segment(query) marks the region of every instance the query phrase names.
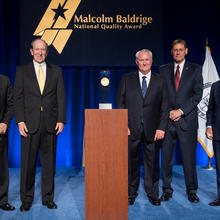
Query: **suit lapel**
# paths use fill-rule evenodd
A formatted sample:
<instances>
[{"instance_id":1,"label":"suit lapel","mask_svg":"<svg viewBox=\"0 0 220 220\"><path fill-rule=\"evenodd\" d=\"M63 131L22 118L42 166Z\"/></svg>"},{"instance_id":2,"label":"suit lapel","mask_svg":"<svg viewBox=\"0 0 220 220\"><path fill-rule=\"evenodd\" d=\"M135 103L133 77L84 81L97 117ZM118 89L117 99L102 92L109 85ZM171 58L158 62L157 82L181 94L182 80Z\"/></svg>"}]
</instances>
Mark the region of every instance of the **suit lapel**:
<instances>
[{"instance_id":1,"label":"suit lapel","mask_svg":"<svg viewBox=\"0 0 220 220\"><path fill-rule=\"evenodd\" d=\"M139 73L137 72L135 72L134 77L135 88L137 88L137 90L138 94L142 97L140 98L143 98L142 91L139 78Z\"/></svg>"},{"instance_id":2,"label":"suit lapel","mask_svg":"<svg viewBox=\"0 0 220 220\"><path fill-rule=\"evenodd\" d=\"M167 84L171 86L174 92L176 92L175 82L174 77L174 64L172 63L173 64L169 65L169 71L168 69L169 75L169 81L171 81Z\"/></svg>"},{"instance_id":3,"label":"suit lapel","mask_svg":"<svg viewBox=\"0 0 220 220\"><path fill-rule=\"evenodd\" d=\"M154 73L151 72L151 76L149 84L147 88L147 90L146 94L144 98L145 99L149 96L150 92L154 86L155 80L154 76L155 78Z\"/></svg>"},{"instance_id":4,"label":"suit lapel","mask_svg":"<svg viewBox=\"0 0 220 220\"><path fill-rule=\"evenodd\" d=\"M51 80L52 75L52 71L51 67L47 62L46 67L46 79L44 88L43 93L43 95L46 91L49 85L49 83Z\"/></svg>"},{"instance_id":5,"label":"suit lapel","mask_svg":"<svg viewBox=\"0 0 220 220\"><path fill-rule=\"evenodd\" d=\"M30 64L28 73L30 78L31 78L31 82L33 82L33 87L37 90L38 90L40 94L40 90L37 78L35 71L34 65L33 62L31 63Z\"/></svg>"},{"instance_id":6,"label":"suit lapel","mask_svg":"<svg viewBox=\"0 0 220 220\"><path fill-rule=\"evenodd\" d=\"M187 80L190 67L189 66L187 62L187 60L184 65L180 80L178 91L182 89L181 88L185 85L184 84Z\"/></svg>"}]
</instances>

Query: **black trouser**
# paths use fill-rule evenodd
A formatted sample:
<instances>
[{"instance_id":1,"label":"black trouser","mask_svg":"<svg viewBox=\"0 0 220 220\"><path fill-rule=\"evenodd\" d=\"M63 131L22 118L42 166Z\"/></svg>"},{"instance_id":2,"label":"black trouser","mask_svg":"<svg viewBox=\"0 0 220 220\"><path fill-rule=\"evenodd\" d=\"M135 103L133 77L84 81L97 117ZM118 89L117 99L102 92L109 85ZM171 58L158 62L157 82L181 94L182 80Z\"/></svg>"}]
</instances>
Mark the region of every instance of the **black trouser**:
<instances>
[{"instance_id":1,"label":"black trouser","mask_svg":"<svg viewBox=\"0 0 220 220\"><path fill-rule=\"evenodd\" d=\"M220 198L220 141L215 141L214 139L213 144L213 146L215 158L216 170L217 182L217 186L218 198Z\"/></svg>"},{"instance_id":2,"label":"black trouser","mask_svg":"<svg viewBox=\"0 0 220 220\"><path fill-rule=\"evenodd\" d=\"M36 169L36 165L38 150L40 151L40 158L42 170L41 179L41 184L42 200L43 202L48 201L53 201L54 197L54 180L56 160L56 147L57 137L55 133L48 133L46 129L46 125L45 121L42 116L40 123L39 131L33 134L28 134L27 138L21 136L21 174L20 189L20 193L21 201L25 203L26 202L32 202L34 198L34 190Z\"/></svg>"},{"instance_id":3,"label":"black trouser","mask_svg":"<svg viewBox=\"0 0 220 220\"><path fill-rule=\"evenodd\" d=\"M176 126L176 127L172 125L165 134L165 138L163 142L161 153L161 165L162 171L163 187L163 191L171 193L174 191L171 186L172 178L172 170L174 159L174 151L176 144L176 140L178 139L180 147L183 163L184 174L187 193L196 193L198 186L196 167L196 156L197 134L197 130L191 130L183 131L180 127Z\"/></svg>"},{"instance_id":4,"label":"black trouser","mask_svg":"<svg viewBox=\"0 0 220 220\"><path fill-rule=\"evenodd\" d=\"M144 187L146 192L148 196L153 197L157 197L159 192L158 187L159 163L159 159L158 161L156 155L157 151L156 150L157 142L148 142L145 140L145 136L143 131L143 127L142 127L141 131L141 135L140 138L134 140L129 135L128 142L128 193L130 197L135 197L138 195L137 193L139 185L140 179L140 165L141 147L143 143L143 149L144 169Z\"/></svg>"},{"instance_id":5,"label":"black trouser","mask_svg":"<svg viewBox=\"0 0 220 220\"><path fill-rule=\"evenodd\" d=\"M8 202L8 196L9 178L8 161L8 134L2 135L0 133L0 205L6 202Z\"/></svg>"}]
</instances>

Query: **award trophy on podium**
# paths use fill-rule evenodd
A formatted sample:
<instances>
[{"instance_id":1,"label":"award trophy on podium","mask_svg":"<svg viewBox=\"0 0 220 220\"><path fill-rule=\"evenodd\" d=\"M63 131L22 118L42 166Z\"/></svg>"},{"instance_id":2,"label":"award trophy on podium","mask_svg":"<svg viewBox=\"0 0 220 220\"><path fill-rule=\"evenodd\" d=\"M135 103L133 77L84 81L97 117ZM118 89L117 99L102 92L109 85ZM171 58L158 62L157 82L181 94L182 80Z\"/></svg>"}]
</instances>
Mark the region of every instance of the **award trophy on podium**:
<instances>
[{"instance_id":1,"label":"award trophy on podium","mask_svg":"<svg viewBox=\"0 0 220 220\"><path fill-rule=\"evenodd\" d=\"M100 72L99 83L100 98L99 101L99 109L112 109L111 97L110 84L110 71L108 70L104 70Z\"/></svg>"}]
</instances>

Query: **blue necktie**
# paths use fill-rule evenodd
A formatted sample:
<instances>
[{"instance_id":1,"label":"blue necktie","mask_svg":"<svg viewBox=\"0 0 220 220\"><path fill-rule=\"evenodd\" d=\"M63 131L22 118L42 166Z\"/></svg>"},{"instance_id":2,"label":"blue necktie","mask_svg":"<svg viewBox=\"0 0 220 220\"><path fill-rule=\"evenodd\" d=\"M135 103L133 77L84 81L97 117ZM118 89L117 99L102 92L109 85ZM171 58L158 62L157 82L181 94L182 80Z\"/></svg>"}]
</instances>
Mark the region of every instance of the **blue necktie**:
<instances>
[{"instance_id":1,"label":"blue necktie","mask_svg":"<svg viewBox=\"0 0 220 220\"><path fill-rule=\"evenodd\" d=\"M147 90L146 76L143 76L142 79L142 94L144 98Z\"/></svg>"}]
</instances>

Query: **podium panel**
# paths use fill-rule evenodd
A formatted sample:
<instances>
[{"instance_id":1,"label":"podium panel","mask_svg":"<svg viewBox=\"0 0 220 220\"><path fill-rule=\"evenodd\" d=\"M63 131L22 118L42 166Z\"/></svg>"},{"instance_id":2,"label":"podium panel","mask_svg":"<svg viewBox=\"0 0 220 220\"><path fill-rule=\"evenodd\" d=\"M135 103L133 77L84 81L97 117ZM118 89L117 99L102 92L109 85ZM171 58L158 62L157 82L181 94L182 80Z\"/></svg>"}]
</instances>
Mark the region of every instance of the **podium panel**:
<instances>
[{"instance_id":1,"label":"podium panel","mask_svg":"<svg viewBox=\"0 0 220 220\"><path fill-rule=\"evenodd\" d=\"M128 220L128 136L127 132L128 128L127 110L124 109L104 110L87 109L85 112L85 220Z\"/></svg>"}]
</instances>

